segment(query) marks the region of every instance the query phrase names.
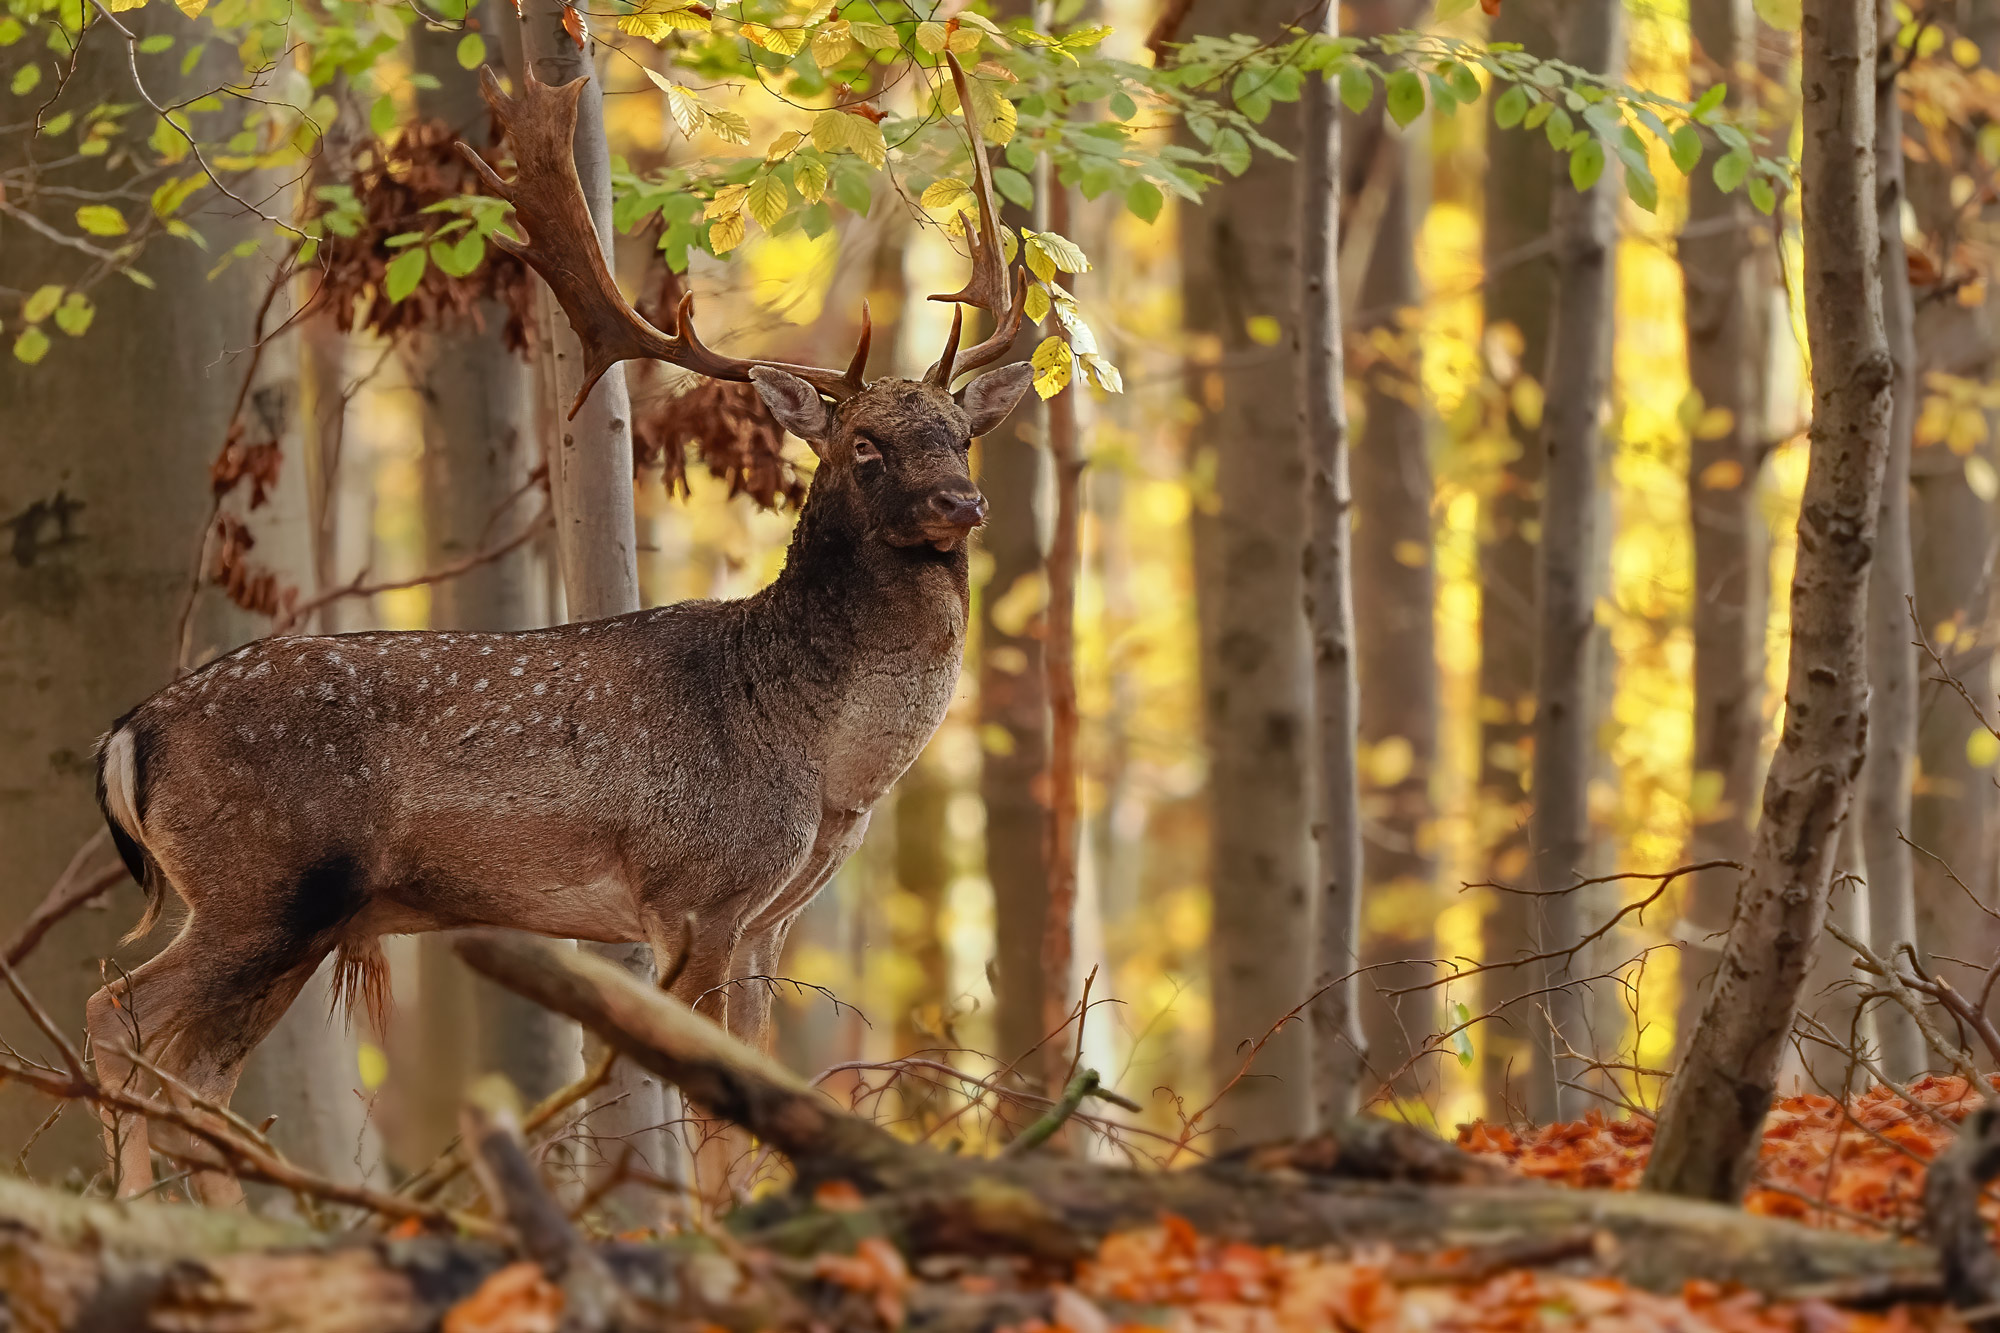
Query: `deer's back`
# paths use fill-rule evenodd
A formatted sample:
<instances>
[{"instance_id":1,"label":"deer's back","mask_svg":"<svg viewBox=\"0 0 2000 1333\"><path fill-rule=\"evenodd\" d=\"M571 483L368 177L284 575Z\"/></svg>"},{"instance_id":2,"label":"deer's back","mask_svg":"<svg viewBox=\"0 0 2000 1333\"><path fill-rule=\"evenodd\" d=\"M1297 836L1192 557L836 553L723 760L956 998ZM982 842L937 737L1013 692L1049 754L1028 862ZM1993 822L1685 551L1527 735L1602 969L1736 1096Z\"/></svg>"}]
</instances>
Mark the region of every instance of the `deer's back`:
<instances>
[{"instance_id":1,"label":"deer's back","mask_svg":"<svg viewBox=\"0 0 2000 1333\"><path fill-rule=\"evenodd\" d=\"M184 894L257 892L305 873L326 881L309 915L348 916L373 899L381 929L414 929L541 911L546 930L590 937L630 938L634 923L581 921L649 881L702 878L701 895L729 891L711 868L727 863L731 881L773 877L804 850L817 817L816 776L797 730L762 714L740 658L741 603L692 603L618 619L514 634L386 633L261 640L166 689L122 719L136 761L135 790L146 843Z\"/></svg>"}]
</instances>

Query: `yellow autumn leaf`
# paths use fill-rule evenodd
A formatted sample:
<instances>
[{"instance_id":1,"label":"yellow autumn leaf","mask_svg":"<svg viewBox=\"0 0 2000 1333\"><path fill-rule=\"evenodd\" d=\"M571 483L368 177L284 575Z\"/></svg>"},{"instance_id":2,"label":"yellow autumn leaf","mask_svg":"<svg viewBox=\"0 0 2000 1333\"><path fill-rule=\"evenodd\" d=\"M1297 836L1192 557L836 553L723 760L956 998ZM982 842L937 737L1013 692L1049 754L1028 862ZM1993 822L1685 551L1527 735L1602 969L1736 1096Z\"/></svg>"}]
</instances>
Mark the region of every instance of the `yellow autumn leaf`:
<instances>
[{"instance_id":1,"label":"yellow autumn leaf","mask_svg":"<svg viewBox=\"0 0 2000 1333\"><path fill-rule=\"evenodd\" d=\"M748 184L728 184L717 189L702 214L703 220L714 220L741 209L751 188Z\"/></svg>"},{"instance_id":2,"label":"yellow autumn leaf","mask_svg":"<svg viewBox=\"0 0 2000 1333\"><path fill-rule=\"evenodd\" d=\"M176 0L177 6L185 16L191 19L198 19L207 7L208 0Z\"/></svg>"},{"instance_id":3,"label":"yellow autumn leaf","mask_svg":"<svg viewBox=\"0 0 2000 1333\"><path fill-rule=\"evenodd\" d=\"M1995 466L1984 457L1975 454L1964 459L1963 470L1968 488L1984 503L1992 503L2000 493L2000 472L1996 472Z\"/></svg>"},{"instance_id":4,"label":"yellow autumn leaf","mask_svg":"<svg viewBox=\"0 0 2000 1333\"><path fill-rule=\"evenodd\" d=\"M1967 456L1989 436L1985 413L1976 407L1968 406L1954 412L1945 436L1945 443L1952 452L1961 456Z\"/></svg>"},{"instance_id":5,"label":"yellow autumn leaf","mask_svg":"<svg viewBox=\"0 0 2000 1333\"><path fill-rule=\"evenodd\" d=\"M817 204L824 196L828 179L827 169L823 162L813 159L800 159L793 169L793 187L807 204Z\"/></svg>"},{"instance_id":6,"label":"yellow autumn leaf","mask_svg":"<svg viewBox=\"0 0 2000 1333\"><path fill-rule=\"evenodd\" d=\"M1696 440L1709 441L1725 438L1734 428L1735 416L1731 409L1724 406L1713 406L1705 409L1697 420L1692 433Z\"/></svg>"},{"instance_id":7,"label":"yellow autumn leaf","mask_svg":"<svg viewBox=\"0 0 2000 1333\"><path fill-rule=\"evenodd\" d=\"M778 135L766 149L765 158L767 162L778 160L790 154L805 141L805 133L795 130L788 130Z\"/></svg>"},{"instance_id":8,"label":"yellow autumn leaf","mask_svg":"<svg viewBox=\"0 0 2000 1333\"><path fill-rule=\"evenodd\" d=\"M934 55L943 53L947 48L948 34L944 24L933 21L926 21L918 24L915 35L916 42L921 49Z\"/></svg>"},{"instance_id":9,"label":"yellow autumn leaf","mask_svg":"<svg viewBox=\"0 0 2000 1333\"><path fill-rule=\"evenodd\" d=\"M812 38L812 51L815 62L823 69L827 69L845 57L855 47L850 32L850 24L844 20L837 20L823 26Z\"/></svg>"},{"instance_id":10,"label":"yellow autumn leaf","mask_svg":"<svg viewBox=\"0 0 2000 1333\"><path fill-rule=\"evenodd\" d=\"M817 113L810 128L814 145L823 152L849 151L877 169L885 165L887 145L879 126L865 117L842 110L830 109Z\"/></svg>"},{"instance_id":11,"label":"yellow autumn leaf","mask_svg":"<svg viewBox=\"0 0 2000 1333\"><path fill-rule=\"evenodd\" d=\"M1968 762L1977 769L1991 767L2000 757L2000 738L1996 738L1992 732L1985 730L1976 730L1967 735L1966 754Z\"/></svg>"},{"instance_id":12,"label":"yellow autumn leaf","mask_svg":"<svg viewBox=\"0 0 2000 1333\"><path fill-rule=\"evenodd\" d=\"M1073 371L1073 358L1068 344L1058 335L1051 335L1038 345L1031 358L1034 374L1033 385L1040 398L1046 400L1061 392L1070 382Z\"/></svg>"},{"instance_id":13,"label":"yellow autumn leaf","mask_svg":"<svg viewBox=\"0 0 2000 1333\"><path fill-rule=\"evenodd\" d=\"M955 177L945 177L934 182L922 192L920 201L924 207L939 209L954 208L972 201L971 189L963 179Z\"/></svg>"},{"instance_id":14,"label":"yellow autumn leaf","mask_svg":"<svg viewBox=\"0 0 2000 1333\"><path fill-rule=\"evenodd\" d=\"M75 213L77 224L87 233L97 236L112 236L126 234L128 226L119 210L109 205L87 205L78 208Z\"/></svg>"},{"instance_id":15,"label":"yellow autumn leaf","mask_svg":"<svg viewBox=\"0 0 2000 1333\"><path fill-rule=\"evenodd\" d=\"M957 29L949 32L946 39L946 47L951 53L963 55L976 50L983 40L983 34L975 29L962 26Z\"/></svg>"},{"instance_id":16,"label":"yellow autumn leaf","mask_svg":"<svg viewBox=\"0 0 2000 1333\"><path fill-rule=\"evenodd\" d=\"M783 179L774 174L764 174L750 183L745 200L747 211L760 225L770 231L785 214L790 204L790 192Z\"/></svg>"},{"instance_id":17,"label":"yellow autumn leaf","mask_svg":"<svg viewBox=\"0 0 2000 1333\"><path fill-rule=\"evenodd\" d=\"M1024 305L1024 314L1029 321L1038 324L1047 318L1051 308L1051 302L1048 290L1038 282L1029 286Z\"/></svg>"},{"instance_id":18,"label":"yellow autumn leaf","mask_svg":"<svg viewBox=\"0 0 2000 1333\"><path fill-rule=\"evenodd\" d=\"M797 54L805 46L806 36L804 28L792 26L777 27L756 23L743 23L739 29L745 38L772 52L788 56Z\"/></svg>"},{"instance_id":19,"label":"yellow autumn leaf","mask_svg":"<svg viewBox=\"0 0 2000 1333\"><path fill-rule=\"evenodd\" d=\"M123 12L143 7L147 0L108 0L107 8L114 13Z\"/></svg>"},{"instance_id":20,"label":"yellow autumn leaf","mask_svg":"<svg viewBox=\"0 0 2000 1333\"><path fill-rule=\"evenodd\" d=\"M1914 431L1914 442L1919 446L1937 443L1943 439L1950 421L1952 408L1949 399L1941 396L1931 396L1924 401Z\"/></svg>"},{"instance_id":21,"label":"yellow autumn leaf","mask_svg":"<svg viewBox=\"0 0 2000 1333\"><path fill-rule=\"evenodd\" d=\"M726 217L716 218L710 231L710 241L713 252L719 256L739 246L745 238L747 227L744 214L739 211Z\"/></svg>"},{"instance_id":22,"label":"yellow autumn leaf","mask_svg":"<svg viewBox=\"0 0 2000 1333\"><path fill-rule=\"evenodd\" d=\"M1392 549L1392 555L1398 564L1408 568L1422 568L1429 562L1431 555L1430 548L1421 542L1408 539L1396 541Z\"/></svg>"}]
</instances>

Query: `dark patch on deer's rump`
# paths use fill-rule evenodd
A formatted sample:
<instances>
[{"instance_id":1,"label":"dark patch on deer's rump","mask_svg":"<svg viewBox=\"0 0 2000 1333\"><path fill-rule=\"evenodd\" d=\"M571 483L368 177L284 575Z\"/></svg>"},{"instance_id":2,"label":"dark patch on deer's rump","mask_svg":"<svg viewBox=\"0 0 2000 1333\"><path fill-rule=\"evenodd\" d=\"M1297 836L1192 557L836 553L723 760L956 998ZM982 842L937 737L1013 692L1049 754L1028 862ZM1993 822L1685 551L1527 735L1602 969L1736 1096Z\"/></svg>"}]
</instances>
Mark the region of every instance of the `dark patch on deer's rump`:
<instances>
[{"instance_id":1,"label":"dark patch on deer's rump","mask_svg":"<svg viewBox=\"0 0 2000 1333\"><path fill-rule=\"evenodd\" d=\"M344 852L335 851L323 856L303 872L280 907L282 923L286 937L303 941L320 939L344 925L361 910L366 896L362 870L355 858Z\"/></svg>"}]
</instances>

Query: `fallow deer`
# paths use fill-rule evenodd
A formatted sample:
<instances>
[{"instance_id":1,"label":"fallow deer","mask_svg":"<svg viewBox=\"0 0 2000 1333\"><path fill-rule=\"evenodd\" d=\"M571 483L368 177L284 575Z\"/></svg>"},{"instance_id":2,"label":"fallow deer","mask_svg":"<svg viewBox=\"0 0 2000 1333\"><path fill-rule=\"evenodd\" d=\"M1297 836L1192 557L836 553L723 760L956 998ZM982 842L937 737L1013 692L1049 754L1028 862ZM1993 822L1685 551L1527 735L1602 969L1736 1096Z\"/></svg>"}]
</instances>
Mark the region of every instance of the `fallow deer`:
<instances>
[{"instance_id":1,"label":"fallow deer","mask_svg":"<svg viewBox=\"0 0 2000 1333\"><path fill-rule=\"evenodd\" d=\"M584 345L588 389L615 362L649 357L720 379L752 382L776 418L820 458L780 577L744 601L688 602L611 619L516 634L394 632L261 639L177 681L118 720L99 747L98 797L121 855L150 898L135 937L155 924L171 888L187 906L177 937L151 961L91 997L87 1019L100 1076L113 1084L133 1077L132 1042L187 1095L227 1104L244 1061L331 953L347 1000L386 1001L380 936L485 925L604 942L642 941L677 957L686 919L694 923L674 992L759 1042L770 1010L766 989L727 982L772 973L790 923L861 840L872 807L915 759L943 718L956 685L968 615L968 538L986 511L968 471L968 444L1007 417L1031 382L1029 365L1007 364L952 392L954 378L1002 359L1020 327L1025 287L1008 283L983 150L973 151L980 224L969 236L975 274L959 293L946 349L923 380L864 379L868 324L845 371L720 356L698 341L685 300L669 336L635 313L607 270L575 171L572 144L581 81L553 89L529 76L513 98L486 72L483 91L514 145L517 178L507 183L470 152L492 193L513 203L525 242L494 238L545 278ZM152 1179L145 1125L109 1122L122 1193L142 1191ZM959 352L964 305L987 309L996 326L985 342Z\"/></svg>"}]
</instances>

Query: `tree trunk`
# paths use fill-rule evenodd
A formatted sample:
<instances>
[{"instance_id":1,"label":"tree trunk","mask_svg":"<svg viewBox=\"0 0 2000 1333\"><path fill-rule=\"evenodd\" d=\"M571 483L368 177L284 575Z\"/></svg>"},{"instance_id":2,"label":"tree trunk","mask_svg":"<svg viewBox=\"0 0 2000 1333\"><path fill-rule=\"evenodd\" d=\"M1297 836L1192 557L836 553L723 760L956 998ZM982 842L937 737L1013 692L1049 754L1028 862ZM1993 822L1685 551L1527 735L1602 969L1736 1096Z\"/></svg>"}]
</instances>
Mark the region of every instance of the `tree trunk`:
<instances>
[{"instance_id":1,"label":"tree trunk","mask_svg":"<svg viewBox=\"0 0 2000 1333\"><path fill-rule=\"evenodd\" d=\"M1489 126L1484 222L1485 324L1489 332L1511 329L1520 349L1508 416L1515 450L1486 493L1480 522L1481 652L1479 675L1479 768L1475 809L1486 880L1518 884L1528 871L1527 741L1534 693L1534 628L1535 532L1543 473L1537 438L1542 416L1541 376L1547 364L1554 274L1549 237L1554 163L1545 135ZM1509 1009L1501 1022L1483 1024L1478 1039L1488 1116L1501 1117L1518 1108L1539 1122L1555 1110L1544 1091L1553 1087L1544 1044L1529 1040L1530 1015ZM1537 952L1532 899L1514 893L1494 896L1484 928L1484 954L1493 962ZM1519 43L1534 56L1554 57L1555 0L1509 0L1492 25L1493 41ZM1490 973L1474 1011L1491 1010L1533 988L1520 968ZM1525 1104L1516 1101L1516 1091L1531 1093Z\"/></svg>"},{"instance_id":2,"label":"tree trunk","mask_svg":"<svg viewBox=\"0 0 2000 1333\"><path fill-rule=\"evenodd\" d=\"M1806 0L1803 34L1805 303L1815 406L1791 600L1792 639L1784 729L1769 772L1751 861L1720 969L1686 1057L1669 1086L1644 1184L1652 1190L1733 1202L1751 1177L1782 1051L1825 918L1830 877L1867 743L1867 584L1889 434L1889 393L1894 371L1882 319L1874 171L1875 8L1873 0Z\"/></svg>"},{"instance_id":3,"label":"tree trunk","mask_svg":"<svg viewBox=\"0 0 2000 1333\"><path fill-rule=\"evenodd\" d=\"M534 515L542 500L529 480L542 460L536 428L534 367L501 340L507 312L491 300L478 309L481 327L418 331L405 359L419 405L424 446L422 464L426 569L465 559L511 532ZM433 934L419 940L424 1077L436 1084L430 1117L447 1136L453 1132L465 1082L473 1072L501 1072L530 1103L571 1082L581 1071L580 1032L548 1011L471 977L449 952L449 939ZM549 624L545 575L531 546L431 588L431 627L491 633L529 629ZM485 142L490 121L473 76L457 67L455 32L420 32L416 38L416 66L438 80L438 88L418 91L418 113L445 121L469 142ZM475 6L468 15L490 27L498 6Z\"/></svg>"},{"instance_id":4,"label":"tree trunk","mask_svg":"<svg viewBox=\"0 0 2000 1333\"><path fill-rule=\"evenodd\" d=\"M1349 462L1339 272L1342 141L1337 93L1328 79L1308 77L1302 94L1299 238L1302 290L1297 332L1298 430L1310 483L1308 528L1303 570L1304 603L1310 626L1313 665L1316 880L1315 999L1311 1008L1314 1108L1320 1125L1345 1122L1356 1110L1366 1053L1360 1021L1362 852L1357 754L1358 709ZM1329 5L1322 31L1338 36L1339 10Z\"/></svg>"},{"instance_id":5,"label":"tree trunk","mask_svg":"<svg viewBox=\"0 0 2000 1333\"><path fill-rule=\"evenodd\" d=\"M911 963L917 979L916 993L896 1013L895 1053L898 1057L940 1044L942 1015L951 1005L949 962L941 932L941 916L952 877L947 818L952 792L950 781L935 753L928 750L896 784L893 817L895 882L904 903L892 916L895 954Z\"/></svg>"},{"instance_id":6,"label":"tree trunk","mask_svg":"<svg viewBox=\"0 0 2000 1333\"><path fill-rule=\"evenodd\" d=\"M1212 1068L1217 1088L1236 1080L1254 1044L1309 994L1313 879L1308 790L1311 731L1309 649L1303 606L1305 455L1299 432L1297 370L1288 345L1298 334L1297 167L1261 154L1242 175L1181 216L1185 328L1217 348L1216 359L1192 368L1202 415L1193 428L1194 447L1216 457L1216 507L1205 532L1201 676L1210 756ZM1308 1038L1292 1023L1267 1042L1219 1107L1219 1122L1243 1139L1269 1139L1305 1131L1311 1115ZM1282 0L1195 0L1186 31L1275 33L1297 13ZM1290 150L1301 144L1298 108L1279 104L1263 131Z\"/></svg>"},{"instance_id":7,"label":"tree trunk","mask_svg":"<svg viewBox=\"0 0 2000 1333\"><path fill-rule=\"evenodd\" d=\"M980 793L985 812L985 859L995 910L995 956L989 973L995 993L997 1054L1009 1060L1019 1057L1042 1038L1043 977L1041 952L1047 916L1048 882L1043 843L1044 777L1050 744L1043 640L1046 602L1041 505L1045 473L1044 412L1023 407L1007 423L978 442L978 483L990 509L977 538L991 565L978 605L977 675L982 754ZM1032 223L1025 210L1003 205L1001 223L1016 230ZM1037 341L1032 326L1017 339L1010 359L1026 358Z\"/></svg>"},{"instance_id":8,"label":"tree trunk","mask_svg":"<svg viewBox=\"0 0 2000 1333\"><path fill-rule=\"evenodd\" d=\"M2000 792L1995 789L1992 767L1976 765L1966 749L1969 738L1985 730L1948 683L1926 679L1920 687L1918 751L1921 779L1912 803L1910 837L1931 855L1914 859L1914 899L1920 948L1936 963L1940 954L1985 963L2000 947L2000 928L1951 880L1954 873L1986 906L1996 905L1995 867L2000 858ZM1989 436L1964 459L1941 440L1912 451L1914 585L1919 623L1975 699L1993 698L1993 631L1988 622L1993 601L1996 531L1994 507L1968 484L1967 466L2000 462L1992 427L2000 418L1988 413ZM1919 371L1989 380L2000 352L2000 299L1969 308L1933 289L1920 299L1915 338ZM1965 222L1950 193L1955 164L1906 162L1907 189L1926 248L1932 256L1950 253L1950 236ZM2000 11L1979 5L1964 33L1982 47L1989 68L2000 55Z\"/></svg>"},{"instance_id":9,"label":"tree trunk","mask_svg":"<svg viewBox=\"0 0 2000 1333\"><path fill-rule=\"evenodd\" d=\"M1875 160L1880 279L1885 334L1893 367L1888 451L1877 520L1876 557L1868 572L1868 682L1867 754L1862 775L1861 835L1867 874L1868 940L1885 957L1917 938L1911 851L1903 839L1910 827L1917 732L1917 659L1909 620L1914 583L1910 518L1911 454L1917 392L1914 310L1902 229L1904 202L1902 120L1894 71L1900 56L1892 41L1898 27L1891 0L1878 0L1879 53L1875 92ZM1914 1076L1928 1064L1925 1045L1911 1017L1896 1004L1882 1004L1873 1013L1886 1072L1899 1079Z\"/></svg>"},{"instance_id":10,"label":"tree trunk","mask_svg":"<svg viewBox=\"0 0 2000 1333\"><path fill-rule=\"evenodd\" d=\"M1372 758L1363 768L1363 897L1368 909L1363 940L1362 1027L1371 1071L1383 1077L1400 1067L1413 1051L1412 1035L1435 1031L1435 1002L1427 993L1408 1002L1381 999L1381 993L1429 979L1436 881L1435 806L1431 788L1438 740L1431 470L1421 392L1421 343L1403 316L1423 299L1415 262L1415 234L1424 203L1414 138L1391 130L1379 104L1344 122L1342 169L1350 211L1369 189L1385 192L1370 254L1348 256L1366 237L1350 233L1342 238L1342 264L1364 264L1349 343L1368 358L1361 369L1363 422L1352 457L1354 582L1361 751ZM1378 0L1355 11L1358 32L1383 34L1403 26L1412 7L1397 0Z\"/></svg>"},{"instance_id":11,"label":"tree trunk","mask_svg":"<svg viewBox=\"0 0 2000 1333\"><path fill-rule=\"evenodd\" d=\"M1590 827L1588 795L1596 745L1595 607L1604 582L1599 524L1600 421L1610 380L1618 175L1609 168L1589 190L1574 190L1565 178L1554 183L1553 234L1557 245L1555 298L1547 364L1542 468L1545 481L1537 570L1538 644L1532 775L1535 884L1542 952L1572 947L1584 935L1582 893L1566 891L1587 872ZM1545 1067L1536 1070L1540 1091L1562 1120L1582 1114L1584 1093L1565 1086L1566 1049L1590 1054L1586 995L1567 985L1574 974L1568 960L1558 958L1539 970L1540 1013L1528 1021L1549 1048ZM1615 75L1623 52L1622 0L1584 0L1569 7L1563 57L1578 68ZM1568 176L1567 159L1558 158L1554 170Z\"/></svg>"},{"instance_id":12,"label":"tree trunk","mask_svg":"<svg viewBox=\"0 0 2000 1333\"><path fill-rule=\"evenodd\" d=\"M1758 495L1767 426L1762 379L1771 262L1745 192L1724 193L1713 183L1711 154L1689 175L1688 222L1680 242L1690 382L1703 410L1690 443L1688 482L1693 541L1694 740L1688 861L1748 860L1756 805L1764 685L1768 548ZM1691 876L1681 916L1680 984L1674 1034L1677 1048L1684 1048L1698 1019L1733 911L1741 872L1723 867ZM1691 0L1691 92L1697 96L1718 81L1728 85L1727 110L1738 117L1756 110L1755 23L1750 0Z\"/></svg>"},{"instance_id":13,"label":"tree trunk","mask_svg":"<svg viewBox=\"0 0 2000 1333\"><path fill-rule=\"evenodd\" d=\"M584 621L639 610L629 395L623 366L615 366L602 377L572 419L568 414L582 381L583 363L579 339L559 313L549 322L558 433L548 451L557 551L568 617ZM604 129L602 92L588 55L563 29L564 0L528 0L520 7L523 54L529 70L546 85L557 86L585 76L591 79L579 103L575 144L578 177L608 264L614 256L609 152ZM668 1117L664 1092L656 1080L623 1066L604 1096L607 1104L592 1113L592 1133L603 1141L621 1143L657 1171L672 1170L663 1125ZM653 959L645 945L591 945L592 950L643 976L652 973Z\"/></svg>"}]
</instances>

